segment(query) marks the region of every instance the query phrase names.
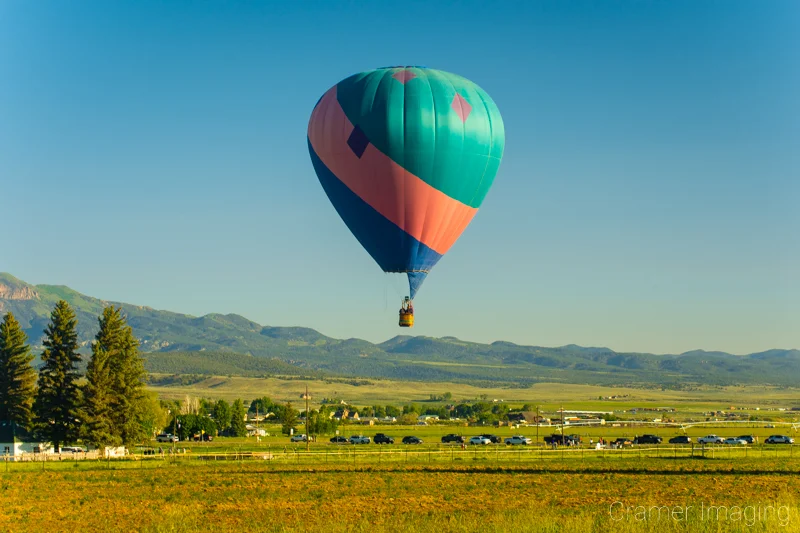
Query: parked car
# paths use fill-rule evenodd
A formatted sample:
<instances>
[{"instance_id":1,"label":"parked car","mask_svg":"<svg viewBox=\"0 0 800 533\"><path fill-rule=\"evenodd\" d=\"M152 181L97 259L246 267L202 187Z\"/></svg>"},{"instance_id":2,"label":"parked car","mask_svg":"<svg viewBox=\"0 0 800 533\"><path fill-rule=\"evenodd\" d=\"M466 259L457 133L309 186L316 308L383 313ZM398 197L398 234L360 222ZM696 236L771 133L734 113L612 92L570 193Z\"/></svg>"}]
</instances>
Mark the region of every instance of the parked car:
<instances>
[{"instance_id":1,"label":"parked car","mask_svg":"<svg viewBox=\"0 0 800 533\"><path fill-rule=\"evenodd\" d=\"M532 443L531 439L521 435L516 435L505 439L505 445L528 445Z\"/></svg>"},{"instance_id":2,"label":"parked car","mask_svg":"<svg viewBox=\"0 0 800 533\"><path fill-rule=\"evenodd\" d=\"M168 433L164 433L157 435L156 439L158 443L159 442L178 442L179 440L180 439L176 436Z\"/></svg>"},{"instance_id":3,"label":"parked car","mask_svg":"<svg viewBox=\"0 0 800 533\"><path fill-rule=\"evenodd\" d=\"M455 434L449 434L442 437L441 440L442 443L458 443L462 444L465 443L465 437Z\"/></svg>"},{"instance_id":4,"label":"parked car","mask_svg":"<svg viewBox=\"0 0 800 533\"><path fill-rule=\"evenodd\" d=\"M721 444L725 441L723 438L713 434L702 437L698 438L698 444Z\"/></svg>"},{"instance_id":5,"label":"parked car","mask_svg":"<svg viewBox=\"0 0 800 533\"><path fill-rule=\"evenodd\" d=\"M743 440L748 444L753 444L754 442L754 437L751 435L742 435L744 436L735 437L741 440Z\"/></svg>"},{"instance_id":6,"label":"parked car","mask_svg":"<svg viewBox=\"0 0 800 533\"><path fill-rule=\"evenodd\" d=\"M66 453L82 453L86 451L81 447L75 446L74 446L62 446L60 449L61 452Z\"/></svg>"},{"instance_id":7,"label":"parked car","mask_svg":"<svg viewBox=\"0 0 800 533\"><path fill-rule=\"evenodd\" d=\"M684 435L680 435L682 436L677 436L672 438L667 441L671 444L691 444L691 437L690 437Z\"/></svg>"},{"instance_id":8,"label":"parked car","mask_svg":"<svg viewBox=\"0 0 800 533\"><path fill-rule=\"evenodd\" d=\"M645 434L640 436L635 437L633 444L641 445L642 444L661 444L662 438L658 436L650 434Z\"/></svg>"},{"instance_id":9,"label":"parked car","mask_svg":"<svg viewBox=\"0 0 800 533\"><path fill-rule=\"evenodd\" d=\"M746 441L737 437L731 437L724 439L723 444L728 445L746 445L747 443Z\"/></svg>"},{"instance_id":10,"label":"parked car","mask_svg":"<svg viewBox=\"0 0 800 533\"><path fill-rule=\"evenodd\" d=\"M376 444L394 444L394 439L382 433L378 433L373 437L373 442Z\"/></svg>"},{"instance_id":11,"label":"parked car","mask_svg":"<svg viewBox=\"0 0 800 533\"><path fill-rule=\"evenodd\" d=\"M297 434L299 435L294 435L290 438L291 442L306 442L306 439L313 443L314 439L312 435L309 440L307 438L305 434Z\"/></svg>"},{"instance_id":12,"label":"parked car","mask_svg":"<svg viewBox=\"0 0 800 533\"><path fill-rule=\"evenodd\" d=\"M491 440L483 436L474 436L469 439L469 444L472 445L486 445L491 444Z\"/></svg>"},{"instance_id":13,"label":"parked car","mask_svg":"<svg viewBox=\"0 0 800 533\"><path fill-rule=\"evenodd\" d=\"M423 443L422 439L419 438L415 436L407 436L402 439L402 443L405 444L421 444Z\"/></svg>"},{"instance_id":14,"label":"parked car","mask_svg":"<svg viewBox=\"0 0 800 533\"><path fill-rule=\"evenodd\" d=\"M765 444L794 444L794 439L790 437L781 435L772 435L766 439Z\"/></svg>"},{"instance_id":15,"label":"parked car","mask_svg":"<svg viewBox=\"0 0 800 533\"><path fill-rule=\"evenodd\" d=\"M494 444L501 443L502 443L502 439L499 437L495 435L491 434L483 434L479 436L489 439L490 442Z\"/></svg>"},{"instance_id":16,"label":"parked car","mask_svg":"<svg viewBox=\"0 0 800 533\"><path fill-rule=\"evenodd\" d=\"M331 437L330 442L336 444L347 444L349 443L348 439L343 436L336 436L332 438Z\"/></svg>"},{"instance_id":17,"label":"parked car","mask_svg":"<svg viewBox=\"0 0 800 533\"><path fill-rule=\"evenodd\" d=\"M204 442L209 442L213 440L213 436L210 435L206 433L200 434L201 433L196 433L192 435L192 440L196 442L198 442L202 440Z\"/></svg>"},{"instance_id":18,"label":"parked car","mask_svg":"<svg viewBox=\"0 0 800 533\"><path fill-rule=\"evenodd\" d=\"M628 447L633 445L633 441L626 437L621 437L611 442L612 448L621 448Z\"/></svg>"},{"instance_id":19,"label":"parked car","mask_svg":"<svg viewBox=\"0 0 800 533\"><path fill-rule=\"evenodd\" d=\"M349 442L352 444L368 444L372 441L370 441L370 437L366 436L358 436L354 435L350 437Z\"/></svg>"}]
</instances>

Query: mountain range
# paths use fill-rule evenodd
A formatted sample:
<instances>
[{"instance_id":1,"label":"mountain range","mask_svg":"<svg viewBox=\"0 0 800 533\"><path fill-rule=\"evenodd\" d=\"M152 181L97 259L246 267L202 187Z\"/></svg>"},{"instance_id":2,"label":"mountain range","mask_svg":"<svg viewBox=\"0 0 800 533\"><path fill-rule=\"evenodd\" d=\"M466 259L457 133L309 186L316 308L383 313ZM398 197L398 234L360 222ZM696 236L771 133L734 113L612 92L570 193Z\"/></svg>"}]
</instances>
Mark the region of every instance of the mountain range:
<instances>
[{"instance_id":1,"label":"mountain range","mask_svg":"<svg viewBox=\"0 0 800 533\"><path fill-rule=\"evenodd\" d=\"M141 306L100 300L59 285L31 285L5 273L0 273L0 316L11 311L23 326L34 349L39 349L52 306L62 298L74 308L78 317L78 332L83 351L88 353L103 307L112 304L122 307L135 334L141 341L147 368L151 373L262 376L267 375L395 379L504 384L508 386L526 386L536 382L553 382L640 386L650 384L673 388L685 388L699 385L764 384L792 386L800 382L800 350L778 349L745 355L697 350L680 354L620 353L607 348L570 345L559 347L524 346L502 341L485 344L466 341L451 337L438 338L402 335L378 344L359 339L334 339L310 328L263 326L236 314L210 314L198 317Z\"/></svg>"}]
</instances>

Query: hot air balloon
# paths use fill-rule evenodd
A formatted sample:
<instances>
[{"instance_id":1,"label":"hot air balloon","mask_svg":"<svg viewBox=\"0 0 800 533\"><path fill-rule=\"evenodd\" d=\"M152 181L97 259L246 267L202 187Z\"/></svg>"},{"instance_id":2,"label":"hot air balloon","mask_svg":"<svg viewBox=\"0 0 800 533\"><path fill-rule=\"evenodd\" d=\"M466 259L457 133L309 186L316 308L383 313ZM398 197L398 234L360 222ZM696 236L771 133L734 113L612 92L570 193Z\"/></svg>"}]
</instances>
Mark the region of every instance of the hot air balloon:
<instances>
[{"instance_id":1,"label":"hot air balloon","mask_svg":"<svg viewBox=\"0 0 800 533\"><path fill-rule=\"evenodd\" d=\"M423 67L397 66L366 71L346 78L328 90L317 103L310 118L307 137L310 156L319 181L337 212L359 242L386 273L407 273L410 295L404 299L400 313L400 326L413 327L413 299L429 272L455 242L473 218L494 181L503 153L505 136L502 118L493 100L477 85L458 75Z\"/></svg>"}]
</instances>

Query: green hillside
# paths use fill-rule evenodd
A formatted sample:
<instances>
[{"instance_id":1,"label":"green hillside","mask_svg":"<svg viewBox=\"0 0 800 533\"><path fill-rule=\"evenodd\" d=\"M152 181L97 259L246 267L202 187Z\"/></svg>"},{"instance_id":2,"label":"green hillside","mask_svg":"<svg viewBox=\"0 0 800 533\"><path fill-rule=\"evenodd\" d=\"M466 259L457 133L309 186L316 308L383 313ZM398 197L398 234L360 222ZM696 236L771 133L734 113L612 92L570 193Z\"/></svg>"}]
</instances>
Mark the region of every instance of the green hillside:
<instances>
[{"instance_id":1,"label":"green hillside","mask_svg":"<svg viewBox=\"0 0 800 533\"><path fill-rule=\"evenodd\" d=\"M524 346L502 341L486 344L465 341L452 337L435 338L404 335L376 344L360 339L334 339L309 328L263 326L238 315L211 314L198 317L127 304L114 303L122 306L147 356L147 370L155 373L259 376L264 375L333 375L435 381L504 383L513 386L526 386L536 382L587 383L605 385L634 385L651 384L679 388L701 383L716 385L747 384L793 385L800 381L800 351L777 349L743 356L698 350L682 354L658 355L643 353L619 353L607 348L570 345L559 347ZM97 317L108 302L83 295L67 287L51 285L30 285L8 274L0 274L0 313L13 311L37 349L52 307L58 299L66 299L76 310L79 321L79 336L85 352L97 330Z\"/></svg>"}]
</instances>

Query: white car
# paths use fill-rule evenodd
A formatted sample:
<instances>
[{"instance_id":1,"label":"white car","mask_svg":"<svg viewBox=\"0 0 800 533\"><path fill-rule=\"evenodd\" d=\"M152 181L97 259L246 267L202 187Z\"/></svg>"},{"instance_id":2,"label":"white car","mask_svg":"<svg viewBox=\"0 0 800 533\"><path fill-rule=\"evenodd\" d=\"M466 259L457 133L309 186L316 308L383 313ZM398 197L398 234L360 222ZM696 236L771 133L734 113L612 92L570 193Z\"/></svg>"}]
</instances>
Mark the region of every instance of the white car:
<instances>
[{"instance_id":1,"label":"white car","mask_svg":"<svg viewBox=\"0 0 800 533\"><path fill-rule=\"evenodd\" d=\"M491 443L491 441L489 438L481 436L474 436L469 439L469 444L474 445L487 445Z\"/></svg>"},{"instance_id":2,"label":"white car","mask_svg":"<svg viewBox=\"0 0 800 533\"><path fill-rule=\"evenodd\" d=\"M724 439L723 444L728 445L745 445L748 443L743 439L742 439L734 437L729 437L729 438Z\"/></svg>"},{"instance_id":3,"label":"white car","mask_svg":"<svg viewBox=\"0 0 800 533\"><path fill-rule=\"evenodd\" d=\"M355 436L355 435L350 437L349 442L352 444L368 444L371 442L370 437L366 436Z\"/></svg>"},{"instance_id":4,"label":"white car","mask_svg":"<svg viewBox=\"0 0 800 533\"><path fill-rule=\"evenodd\" d=\"M516 435L505 439L505 443L508 445L527 445L532 443L532 439L520 435Z\"/></svg>"},{"instance_id":5,"label":"white car","mask_svg":"<svg viewBox=\"0 0 800 533\"><path fill-rule=\"evenodd\" d=\"M698 444L721 444L724 442L724 438L712 434L713 435L708 435L697 439Z\"/></svg>"},{"instance_id":6,"label":"white car","mask_svg":"<svg viewBox=\"0 0 800 533\"><path fill-rule=\"evenodd\" d=\"M290 438L291 442L306 442L307 438L305 434L302 434L298 435L294 435ZM311 437L309 442L313 442L313 437Z\"/></svg>"}]
</instances>

